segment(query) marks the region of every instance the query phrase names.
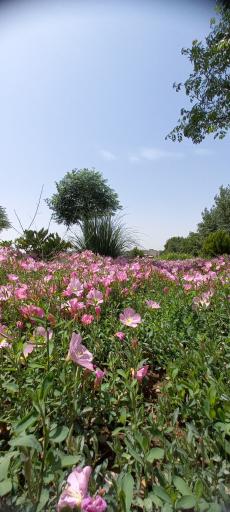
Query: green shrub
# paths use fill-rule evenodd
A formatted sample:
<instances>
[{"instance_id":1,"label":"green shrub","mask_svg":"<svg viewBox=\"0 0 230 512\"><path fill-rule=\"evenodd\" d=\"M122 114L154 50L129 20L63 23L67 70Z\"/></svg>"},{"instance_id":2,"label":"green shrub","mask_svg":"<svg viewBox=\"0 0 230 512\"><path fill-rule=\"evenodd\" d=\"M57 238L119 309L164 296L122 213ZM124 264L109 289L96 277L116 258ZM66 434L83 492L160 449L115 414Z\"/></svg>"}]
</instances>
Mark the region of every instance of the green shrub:
<instances>
[{"instance_id":1,"label":"green shrub","mask_svg":"<svg viewBox=\"0 0 230 512\"><path fill-rule=\"evenodd\" d=\"M82 231L81 235L75 235L72 239L72 244L75 249L79 251L90 250L96 254L99 254L105 256L118 257L128 251L135 242L133 239L131 234L122 222L120 218L115 218L111 216L105 216L103 217L96 217L92 219L85 220L81 225Z\"/></svg>"},{"instance_id":2,"label":"green shrub","mask_svg":"<svg viewBox=\"0 0 230 512\"><path fill-rule=\"evenodd\" d=\"M15 244L18 249L22 249L29 253L34 257L40 259L50 259L59 253L66 250L71 247L71 243L64 240L56 233L52 233L48 234L48 230L43 228L39 231L31 230L25 230L23 236L15 240Z\"/></svg>"},{"instance_id":3,"label":"green shrub","mask_svg":"<svg viewBox=\"0 0 230 512\"><path fill-rule=\"evenodd\" d=\"M162 252L159 257L160 259L165 260L181 260L190 259L194 257L190 254L186 253L166 252Z\"/></svg>"},{"instance_id":4,"label":"green shrub","mask_svg":"<svg viewBox=\"0 0 230 512\"><path fill-rule=\"evenodd\" d=\"M140 257L144 257L144 251L136 246L134 247L129 251L128 250L127 256L131 257L132 258Z\"/></svg>"},{"instance_id":5,"label":"green shrub","mask_svg":"<svg viewBox=\"0 0 230 512\"><path fill-rule=\"evenodd\" d=\"M230 254L230 234L224 231L220 230L213 233L211 233L205 240L203 246L203 251L205 255L210 256L216 256L224 254Z\"/></svg>"}]
</instances>

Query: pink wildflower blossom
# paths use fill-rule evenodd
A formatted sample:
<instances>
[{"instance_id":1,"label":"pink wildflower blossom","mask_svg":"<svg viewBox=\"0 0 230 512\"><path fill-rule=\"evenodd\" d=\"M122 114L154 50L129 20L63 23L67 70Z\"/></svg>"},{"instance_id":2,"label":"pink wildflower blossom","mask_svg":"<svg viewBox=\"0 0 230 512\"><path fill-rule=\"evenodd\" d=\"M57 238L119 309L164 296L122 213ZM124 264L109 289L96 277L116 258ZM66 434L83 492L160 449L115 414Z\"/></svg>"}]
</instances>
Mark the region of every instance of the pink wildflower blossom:
<instances>
[{"instance_id":1,"label":"pink wildflower blossom","mask_svg":"<svg viewBox=\"0 0 230 512\"><path fill-rule=\"evenodd\" d=\"M95 372L95 381L94 383L95 387L98 387L101 383L105 375L105 372L99 369L98 368Z\"/></svg>"},{"instance_id":2,"label":"pink wildflower blossom","mask_svg":"<svg viewBox=\"0 0 230 512\"><path fill-rule=\"evenodd\" d=\"M125 333L121 331L119 331L115 333L115 336L122 341L125 337Z\"/></svg>"},{"instance_id":3,"label":"pink wildflower blossom","mask_svg":"<svg viewBox=\"0 0 230 512\"><path fill-rule=\"evenodd\" d=\"M83 499L81 507L81 510L87 512L104 512L107 508L107 504L104 499L100 496L92 497L89 496L89 497Z\"/></svg>"},{"instance_id":4,"label":"pink wildflower blossom","mask_svg":"<svg viewBox=\"0 0 230 512\"><path fill-rule=\"evenodd\" d=\"M86 347L82 344L82 340L81 335L74 332L72 335L68 352L67 359L68 360L70 359L77 364L91 371L95 371L92 363L93 357L92 353L88 351Z\"/></svg>"},{"instance_id":5,"label":"pink wildflower blossom","mask_svg":"<svg viewBox=\"0 0 230 512\"><path fill-rule=\"evenodd\" d=\"M24 284L25 285L21 285L21 287L15 289L14 294L17 299L27 299L28 295L28 286Z\"/></svg>"},{"instance_id":6,"label":"pink wildflower blossom","mask_svg":"<svg viewBox=\"0 0 230 512\"><path fill-rule=\"evenodd\" d=\"M34 343L25 343L23 347L23 354L25 358L28 357L29 354L32 353L36 346Z\"/></svg>"},{"instance_id":7,"label":"pink wildflower blossom","mask_svg":"<svg viewBox=\"0 0 230 512\"><path fill-rule=\"evenodd\" d=\"M141 323L141 316L137 313L131 308L126 308L123 313L120 314L120 321L125 325L133 328L137 327L138 324Z\"/></svg>"},{"instance_id":8,"label":"pink wildflower blossom","mask_svg":"<svg viewBox=\"0 0 230 512\"><path fill-rule=\"evenodd\" d=\"M98 305L103 303L103 296L102 292L93 288L94 289L91 289L87 295L88 303L89 304L94 305Z\"/></svg>"},{"instance_id":9,"label":"pink wildflower blossom","mask_svg":"<svg viewBox=\"0 0 230 512\"><path fill-rule=\"evenodd\" d=\"M36 317L43 318L45 314L43 309L37 306L30 304L32 305L29 305L21 306L20 310L23 316L27 318Z\"/></svg>"},{"instance_id":10,"label":"pink wildflower blossom","mask_svg":"<svg viewBox=\"0 0 230 512\"><path fill-rule=\"evenodd\" d=\"M72 471L68 477L67 481L67 485L59 498L57 510L59 512L68 507L70 510L74 510L78 507L80 507L84 498L86 498L88 491L88 485L92 470L90 466L86 466L83 468L77 467Z\"/></svg>"},{"instance_id":11,"label":"pink wildflower blossom","mask_svg":"<svg viewBox=\"0 0 230 512\"><path fill-rule=\"evenodd\" d=\"M94 316L90 314L84 314L81 318L81 322L85 325L90 325L94 320Z\"/></svg>"},{"instance_id":12,"label":"pink wildflower blossom","mask_svg":"<svg viewBox=\"0 0 230 512\"><path fill-rule=\"evenodd\" d=\"M34 331L34 336L39 336L44 338L50 340L52 339L53 333L52 329L48 328L47 330L46 328L42 326L38 326Z\"/></svg>"},{"instance_id":13,"label":"pink wildflower blossom","mask_svg":"<svg viewBox=\"0 0 230 512\"><path fill-rule=\"evenodd\" d=\"M12 282L15 282L19 280L19 277L17 275L13 274L7 274L8 280Z\"/></svg>"},{"instance_id":14,"label":"pink wildflower blossom","mask_svg":"<svg viewBox=\"0 0 230 512\"><path fill-rule=\"evenodd\" d=\"M159 303L152 300L146 300L146 303L149 308L154 309L160 309L160 307L161 307Z\"/></svg>"},{"instance_id":15,"label":"pink wildflower blossom","mask_svg":"<svg viewBox=\"0 0 230 512\"><path fill-rule=\"evenodd\" d=\"M141 382L143 378L147 375L148 371L149 365L145 365L136 372L135 377L139 382Z\"/></svg>"}]
</instances>

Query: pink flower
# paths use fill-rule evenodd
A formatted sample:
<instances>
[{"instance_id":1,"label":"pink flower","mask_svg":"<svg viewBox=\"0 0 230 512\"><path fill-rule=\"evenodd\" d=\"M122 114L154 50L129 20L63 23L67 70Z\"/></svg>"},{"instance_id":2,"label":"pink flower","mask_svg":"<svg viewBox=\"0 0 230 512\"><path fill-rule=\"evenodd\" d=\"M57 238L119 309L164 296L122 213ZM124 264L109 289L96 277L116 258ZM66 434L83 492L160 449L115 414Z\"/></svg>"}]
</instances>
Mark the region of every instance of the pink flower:
<instances>
[{"instance_id":1,"label":"pink flower","mask_svg":"<svg viewBox=\"0 0 230 512\"><path fill-rule=\"evenodd\" d=\"M145 301L148 307L152 309L159 309L161 307L160 304L152 300L147 300Z\"/></svg>"},{"instance_id":2,"label":"pink flower","mask_svg":"<svg viewBox=\"0 0 230 512\"><path fill-rule=\"evenodd\" d=\"M17 299L27 299L28 295L28 287L27 285L23 285L20 287L15 289L14 294Z\"/></svg>"},{"instance_id":3,"label":"pink flower","mask_svg":"<svg viewBox=\"0 0 230 512\"><path fill-rule=\"evenodd\" d=\"M95 387L98 387L101 383L105 375L105 372L99 369L98 368L95 372L95 376L96 376L94 384Z\"/></svg>"},{"instance_id":4,"label":"pink flower","mask_svg":"<svg viewBox=\"0 0 230 512\"><path fill-rule=\"evenodd\" d=\"M12 282L15 282L19 280L19 277L17 275L13 274L7 274L8 280Z\"/></svg>"},{"instance_id":5,"label":"pink flower","mask_svg":"<svg viewBox=\"0 0 230 512\"><path fill-rule=\"evenodd\" d=\"M49 329L44 329L46 328L42 326L38 326L34 331L34 336L39 336L44 338L50 340L52 339L53 333L52 329L48 328Z\"/></svg>"},{"instance_id":6,"label":"pink flower","mask_svg":"<svg viewBox=\"0 0 230 512\"><path fill-rule=\"evenodd\" d=\"M141 324L141 316L137 313L131 308L126 308L123 313L120 314L120 320L124 325L135 328L140 322Z\"/></svg>"},{"instance_id":7,"label":"pink flower","mask_svg":"<svg viewBox=\"0 0 230 512\"><path fill-rule=\"evenodd\" d=\"M0 339L0 349L5 348L11 348L12 346L13 345L4 339L1 341Z\"/></svg>"},{"instance_id":8,"label":"pink flower","mask_svg":"<svg viewBox=\"0 0 230 512\"><path fill-rule=\"evenodd\" d=\"M99 496L93 497L89 497L83 499L81 506L81 510L87 512L104 512L107 508L107 504L103 498Z\"/></svg>"},{"instance_id":9,"label":"pink flower","mask_svg":"<svg viewBox=\"0 0 230 512\"><path fill-rule=\"evenodd\" d=\"M135 377L139 382L141 382L143 378L147 375L148 371L149 365L145 365L136 372Z\"/></svg>"},{"instance_id":10,"label":"pink flower","mask_svg":"<svg viewBox=\"0 0 230 512\"><path fill-rule=\"evenodd\" d=\"M34 343L25 343L23 347L23 354L25 358L28 357L29 354L32 353L36 346Z\"/></svg>"},{"instance_id":11,"label":"pink flower","mask_svg":"<svg viewBox=\"0 0 230 512\"><path fill-rule=\"evenodd\" d=\"M43 318L45 314L43 309L37 306L30 304L32 305L26 305L21 307L20 310L23 316L28 318L35 317Z\"/></svg>"},{"instance_id":12,"label":"pink flower","mask_svg":"<svg viewBox=\"0 0 230 512\"><path fill-rule=\"evenodd\" d=\"M77 297L81 297L83 294L83 285L80 281L80 280L75 277L72 277L67 287L66 291L63 292L63 295L67 296L71 296L73 294L77 296Z\"/></svg>"},{"instance_id":13,"label":"pink flower","mask_svg":"<svg viewBox=\"0 0 230 512\"><path fill-rule=\"evenodd\" d=\"M24 327L24 325L22 321L18 321L17 320L16 325L18 329L23 329Z\"/></svg>"},{"instance_id":14,"label":"pink flower","mask_svg":"<svg viewBox=\"0 0 230 512\"><path fill-rule=\"evenodd\" d=\"M94 316L90 314L84 314L81 318L81 322L85 325L90 325L94 320Z\"/></svg>"},{"instance_id":15,"label":"pink flower","mask_svg":"<svg viewBox=\"0 0 230 512\"><path fill-rule=\"evenodd\" d=\"M89 480L91 475L92 470L90 466L85 466L84 468L76 467L70 474L67 480L67 485L61 495L59 499L57 508L58 512L68 507L71 510L75 510L76 508L81 506L82 502L87 495L88 489Z\"/></svg>"},{"instance_id":16,"label":"pink flower","mask_svg":"<svg viewBox=\"0 0 230 512\"><path fill-rule=\"evenodd\" d=\"M92 353L89 352L83 344L82 346L82 340L81 335L74 332L72 335L68 352L67 359L68 360L70 359L77 364L91 371L95 371L92 363L93 357Z\"/></svg>"},{"instance_id":17,"label":"pink flower","mask_svg":"<svg viewBox=\"0 0 230 512\"><path fill-rule=\"evenodd\" d=\"M125 333L121 331L119 331L115 333L115 336L122 341L125 337Z\"/></svg>"},{"instance_id":18,"label":"pink flower","mask_svg":"<svg viewBox=\"0 0 230 512\"><path fill-rule=\"evenodd\" d=\"M98 319L101 313L101 307L99 306L95 306L95 312Z\"/></svg>"},{"instance_id":19,"label":"pink flower","mask_svg":"<svg viewBox=\"0 0 230 512\"><path fill-rule=\"evenodd\" d=\"M87 295L88 303L89 304L94 305L98 305L103 303L103 296L102 292L93 288L94 289L91 289Z\"/></svg>"}]
</instances>

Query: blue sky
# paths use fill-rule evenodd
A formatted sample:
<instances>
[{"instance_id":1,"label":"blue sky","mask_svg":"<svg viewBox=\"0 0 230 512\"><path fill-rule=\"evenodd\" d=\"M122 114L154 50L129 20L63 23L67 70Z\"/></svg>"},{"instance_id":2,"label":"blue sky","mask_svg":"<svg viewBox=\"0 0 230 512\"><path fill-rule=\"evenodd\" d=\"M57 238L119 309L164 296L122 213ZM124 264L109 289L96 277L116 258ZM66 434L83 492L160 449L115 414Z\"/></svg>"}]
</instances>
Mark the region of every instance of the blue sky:
<instances>
[{"instance_id":1,"label":"blue sky","mask_svg":"<svg viewBox=\"0 0 230 512\"><path fill-rule=\"evenodd\" d=\"M126 224L137 232L140 243L147 248L162 249L167 238L175 235L184 235L195 229L205 206L210 207L220 185L229 184L229 136L222 142L209 137L201 145L194 145L189 141L173 143L164 137L175 126L181 107L188 103L183 93L176 93L172 87L174 81L184 81L192 69L190 64L180 52L181 48L190 46L193 39L202 39L209 33L209 21L214 13L214 2L186 1L108 1L41 1L21 2L4 3L0 9L0 58L1 80L0 109L0 161L1 187L0 204L6 208L12 224L20 230L14 212L15 208L25 228L29 226L42 185L45 190L34 228L47 227L50 219L50 211L43 200L55 191L55 181L59 181L72 168L94 167L101 172L118 194L122 205ZM65 234L65 228L52 222L50 230ZM2 232L1 238L14 238L16 233L12 230Z\"/></svg>"}]
</instances>

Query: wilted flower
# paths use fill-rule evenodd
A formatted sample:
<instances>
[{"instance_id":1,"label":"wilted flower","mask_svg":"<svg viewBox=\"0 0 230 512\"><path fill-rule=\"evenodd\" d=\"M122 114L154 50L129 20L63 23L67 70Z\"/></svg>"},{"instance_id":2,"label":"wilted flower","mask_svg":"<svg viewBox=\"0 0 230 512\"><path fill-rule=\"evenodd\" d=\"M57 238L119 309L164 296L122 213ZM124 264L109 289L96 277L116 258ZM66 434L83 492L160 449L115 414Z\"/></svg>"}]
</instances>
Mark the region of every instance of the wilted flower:
<instances>
[{"instance_id":1,"label":"wilted flower","mask_svg":"<svg viewBox=\"0 0 230 512\"><path fill-rule=\"evenodd\" d=\"M141 316L137 313L131 308L126 308L123 313L120 314L120 320L124 325L135 328L140 322L141 324Z\"/></svg>"},{"instance_id":2,"label":"wilted flower","mask_svg":"<svg viewBox=\"0 0 230 512\"><path fill-rule=\"evenodd\" d=\"M92 363L93 357L92 353L88 351L86 347L82 344L82 339L81 335L74 332L72 335L69 348L68 354L67 356L67 360L71 359L72 361L81 366L86 368L91 371L95 371Z\"/></svg>"}]
</instances>

